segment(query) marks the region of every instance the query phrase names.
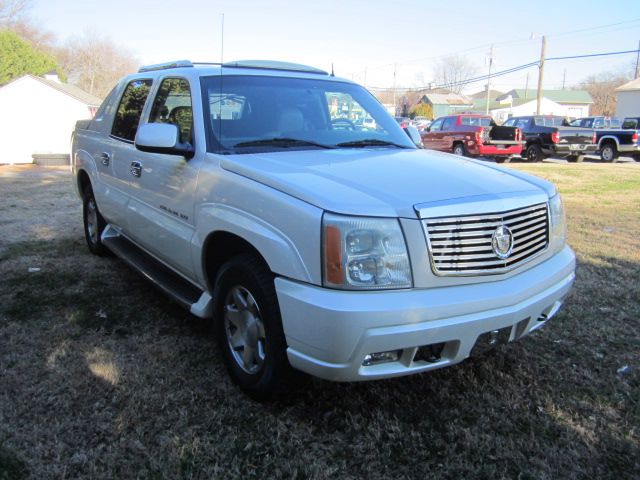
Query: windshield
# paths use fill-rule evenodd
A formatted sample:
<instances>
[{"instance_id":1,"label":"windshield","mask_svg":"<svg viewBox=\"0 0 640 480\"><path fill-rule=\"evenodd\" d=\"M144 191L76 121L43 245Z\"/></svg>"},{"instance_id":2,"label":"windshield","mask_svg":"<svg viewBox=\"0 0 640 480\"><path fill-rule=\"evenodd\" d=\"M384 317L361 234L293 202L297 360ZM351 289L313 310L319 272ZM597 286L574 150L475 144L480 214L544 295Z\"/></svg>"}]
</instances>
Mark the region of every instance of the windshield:
<instances>
[{"instance_id":1,"label":"windshield","mask_svg":"<svg viewBox=\"0 0 640 480\"><path fill-rule=\"evenodd\" d=\"M413 142L376 99L365 89L355 84L317 79L306 79L265 76L228 75L202 78L202 86L209 151L216 153L252 153L278 150L332 148L415 148Z\"/></svg>"}]
</instances>

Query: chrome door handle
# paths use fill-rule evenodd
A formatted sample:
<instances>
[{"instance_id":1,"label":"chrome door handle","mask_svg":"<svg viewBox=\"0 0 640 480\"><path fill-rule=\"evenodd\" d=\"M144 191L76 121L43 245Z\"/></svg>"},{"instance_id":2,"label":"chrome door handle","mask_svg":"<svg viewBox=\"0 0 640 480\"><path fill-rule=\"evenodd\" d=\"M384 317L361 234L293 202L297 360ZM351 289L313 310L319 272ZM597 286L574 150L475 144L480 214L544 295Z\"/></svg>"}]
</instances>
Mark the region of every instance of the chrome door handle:
<instances>
[{"instance_id":1,"label":"chrome door handle","mask_svg":"<svg viewBox=\"0 0 640 480\"><path fill-rule=\"evenodd\" d=\"M110 162L110 156L108 153L104 152L100 155L101 162L104 166L108 166Z\"/></svg>"},{"instance_id":2,"label":"chrome door handle","mask_svg":"<svg viewBox=\"0 0 640 480\"><path fill-rule=\"evenodd\" d=\"M134 161L135 162L131 162L130 171L131 175L135 177L140 177L142 173L142 165L140 162Z\"/></svg>"}]
</instances>

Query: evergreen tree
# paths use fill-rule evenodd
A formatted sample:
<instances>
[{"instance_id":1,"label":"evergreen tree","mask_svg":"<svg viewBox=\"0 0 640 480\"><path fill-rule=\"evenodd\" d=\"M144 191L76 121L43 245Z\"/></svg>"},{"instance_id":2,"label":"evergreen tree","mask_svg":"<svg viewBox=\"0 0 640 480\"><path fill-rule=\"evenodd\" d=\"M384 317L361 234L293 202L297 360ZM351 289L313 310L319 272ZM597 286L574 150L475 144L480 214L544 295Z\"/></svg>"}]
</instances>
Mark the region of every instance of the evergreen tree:
<instances>
[{"instance_id":1,"label":"evergreen tree","mask_svg":"<svg viewBox=\"0 0 640 480\"><path fill-rule=\"evenodd\" d=\"M9 30L0 30L0 86L8 83L15 79L27 74L31 74L40 76L50 71L60 71L55 59L51 56L45 53L38 51L27 42L23 40L15 33Z\"/></svg>"}]
</instances>

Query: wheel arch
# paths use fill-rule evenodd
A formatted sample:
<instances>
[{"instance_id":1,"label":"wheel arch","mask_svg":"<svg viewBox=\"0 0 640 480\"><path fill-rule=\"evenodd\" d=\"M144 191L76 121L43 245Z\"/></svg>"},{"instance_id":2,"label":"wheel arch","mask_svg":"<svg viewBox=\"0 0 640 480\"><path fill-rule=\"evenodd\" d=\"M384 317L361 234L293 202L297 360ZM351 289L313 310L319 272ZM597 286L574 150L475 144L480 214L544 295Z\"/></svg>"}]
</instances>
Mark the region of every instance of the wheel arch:
<instances>
[{"instance_id":1,"label":"wheel arch","mask_svg":"<svg viewBox=\"0 0 640 480\"><path fill-rule=\"evenodd\" d=\"M199 258L200 281L212 292L213 284L220 267L228 260L234 256L245 253L251 253L260 259L270 271L277 275L311 283L318 283L319 273L314 272L319 266L310 269L303 259L304 244L302 251L290 237L277 228L246 212L224 205L211 205L200 211L198 225L192 246L194 250L194 259Z\"/></svg>"},{"instance_id":2,"label":"wheel arch","mask_svg":"<svg viewBox=\"0 0 640 480\"><path fill-rule=\"evenodd\" d=\"M605 145L611 143L615 145L616 150L620 149L619 148L619 140L617 137L608 135L609 136L604 136L599 140L598 145L598 149L600 149Z\"/></svg>"}]
</instances>

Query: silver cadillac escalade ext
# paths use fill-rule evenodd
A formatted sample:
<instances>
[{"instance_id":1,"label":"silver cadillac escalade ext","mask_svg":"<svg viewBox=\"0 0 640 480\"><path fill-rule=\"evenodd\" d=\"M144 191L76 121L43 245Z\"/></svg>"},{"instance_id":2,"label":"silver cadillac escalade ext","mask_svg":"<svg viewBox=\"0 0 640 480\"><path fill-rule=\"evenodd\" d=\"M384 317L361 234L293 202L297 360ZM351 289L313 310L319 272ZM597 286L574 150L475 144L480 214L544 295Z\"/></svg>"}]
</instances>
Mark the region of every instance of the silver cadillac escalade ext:
<instances>
[{"instance_id":1,"label":"silver cadillac escalade ext","mask_svg":"<svg viewBox=\"0 0 640 480\"><path fill-rule=\"evenodd\" d=\"M73 179L83 203L85 234L90 251L99 255L109 251L122 258L195 315L213 321L225 363L234 381L253 397L266 397L282 385L291 367L331 381L370 380L417 373L452 365L494 344L516 340L545 324L558 310L574 282L575 255L565 241L565 220L561 198L552 183L489 163L416 148L404 131L367 90L352 82L303 65L261 61L203 64L180 61L142 68L117 84L91 121L78 122L73 138Z\"/></svg>"}]
</instances>

